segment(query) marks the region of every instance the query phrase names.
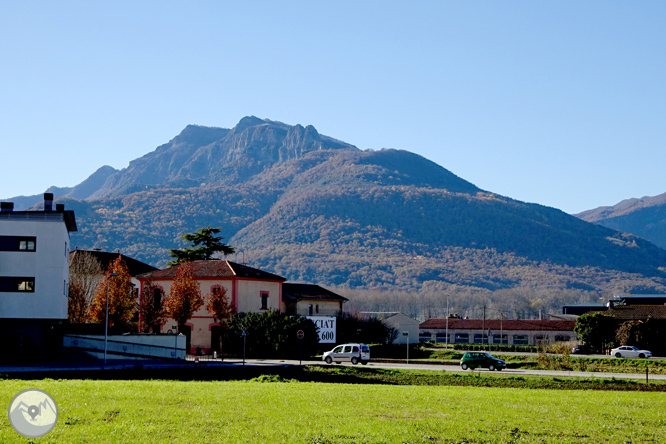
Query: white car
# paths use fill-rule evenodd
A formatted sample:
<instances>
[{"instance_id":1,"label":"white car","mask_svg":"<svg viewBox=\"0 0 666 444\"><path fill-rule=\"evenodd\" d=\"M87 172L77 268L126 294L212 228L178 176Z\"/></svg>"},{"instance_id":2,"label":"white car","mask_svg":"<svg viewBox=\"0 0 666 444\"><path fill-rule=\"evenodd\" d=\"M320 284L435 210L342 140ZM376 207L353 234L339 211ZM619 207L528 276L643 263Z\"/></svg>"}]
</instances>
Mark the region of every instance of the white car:
<instances>
[{"instance_id":1,"label":"white car","mask_svg":"<svg viewBox=\"0 0 666 444\"><path fill-rule=\"evenodd\" d=\"M348 361L355 365L360 362L365 365L370 361L370 349L366 344L354 343L352 344L345 344L337 346L333 350L325 352L323 355L323 360L328 364L335 362L339 364L343 361Z\"/></svg>"},{"instance_id":2,"label":"white car","mask_svg":"<svg viewBox=\"0 0 666 444\"><path fill-rule=\"evenodd\" d=\"M618 358L650 358L653 354L647 350L641 350L634 346L622 346L611 350L610 354Z\"/></svg>"}]
</instances>

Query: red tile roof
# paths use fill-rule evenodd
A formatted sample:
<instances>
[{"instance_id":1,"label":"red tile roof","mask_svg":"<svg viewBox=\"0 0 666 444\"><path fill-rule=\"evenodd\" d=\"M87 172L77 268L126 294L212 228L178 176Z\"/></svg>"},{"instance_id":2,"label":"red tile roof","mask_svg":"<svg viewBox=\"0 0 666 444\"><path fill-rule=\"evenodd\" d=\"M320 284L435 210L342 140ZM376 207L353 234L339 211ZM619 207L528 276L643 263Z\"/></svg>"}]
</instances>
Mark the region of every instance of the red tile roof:
<instances>
[{"instance_id":1,"label":"red tile roof","mask_svg":"<svg viewBox=\"0 0 666 444\"><path fill-rule=\"evenodd\" d=\"M481 319L468 319L450 318L448 324L448 329L477 330L485 329L496 330L532 330L555 331L573 331L576 321L560 320L512 320L486 319L485 322ZM430 319L420 324L419 329L446 329L446 318L440 319Z\"/></svg>"},{"instance_id":2,"label":"red tile roof","mask_svg":"<svg viewBox=\"0 0 666 444\"><path fill-rule=\"evenodd\" d=\"M645 320L649 318L656 319L666 319L666 306L662 305L627 305L625 306L617 305L612 308L610 308L603 314L607 314L619 320Z\"/></svg>"},{"instance_id":3,"label":"red tile roof","mask_svg":"<svg viewBox=\"0 0 666 444\"><path fill-rule=\"evenodd\" d=\"M326 289L314 284L284 283L282 289L283 299L290 300L322 300L347 302L348 299Z\"/></svg>"},{"instance_id":4,"label":"red tile roof","mask_svg":"<svg viewBox=\"0 0 666 444\"><path fill-rule=\"evenodd\" d=\"M261 280L282 281L287 280L280 276L254 268L224 260L201 260L192 262L194 276L197 278L230 278L235 277ZM175 279L179 266L174 266L164 269L142 274L136 277L140 279Z\"/></svg>"}]
</instances>

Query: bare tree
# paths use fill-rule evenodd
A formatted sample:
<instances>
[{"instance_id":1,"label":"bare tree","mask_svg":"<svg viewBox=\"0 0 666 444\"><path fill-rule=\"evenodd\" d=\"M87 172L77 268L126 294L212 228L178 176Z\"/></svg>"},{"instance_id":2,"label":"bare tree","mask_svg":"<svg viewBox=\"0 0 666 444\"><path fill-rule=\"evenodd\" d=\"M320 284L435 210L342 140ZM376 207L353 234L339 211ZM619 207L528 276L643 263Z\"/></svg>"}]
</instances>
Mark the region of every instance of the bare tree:
<instances>
[{"instance_id":1,"label":"bare tree","mask_svg":"<svg viewBox=\"0 0 666 444\"><path fill-rule=\"evenodd\" d=\"M73 255L72 260L69 266L68 315L69 321L73 323L83 323L88 319L89 311L97 289L100 283L104 278L104 271L100 263L92 253L84 251L76 251Z\"/></svg>"}]
</instances>

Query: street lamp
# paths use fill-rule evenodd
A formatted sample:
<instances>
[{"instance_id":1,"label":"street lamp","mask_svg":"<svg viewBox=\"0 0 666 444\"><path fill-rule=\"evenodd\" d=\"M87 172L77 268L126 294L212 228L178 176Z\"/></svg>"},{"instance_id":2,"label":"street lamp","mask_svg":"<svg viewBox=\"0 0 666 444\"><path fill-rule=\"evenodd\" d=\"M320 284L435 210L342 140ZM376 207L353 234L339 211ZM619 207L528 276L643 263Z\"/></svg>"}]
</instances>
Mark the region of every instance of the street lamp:
<instances>
[{"instance_id":1,"label":"street lamp","mask_svg":"<svg viewBox=\"0 0 666 444\"><path fill-rule=\"evenodd\" d=\"M109 314L109 300L108 295L109 289L109 285L111 278L119 276L115 273L111 273L107 279L106 292L106 297L105 320L105 328L104 351L104 366L107 362L108 338L108 334Z\"/></svg>"}]
</instances>

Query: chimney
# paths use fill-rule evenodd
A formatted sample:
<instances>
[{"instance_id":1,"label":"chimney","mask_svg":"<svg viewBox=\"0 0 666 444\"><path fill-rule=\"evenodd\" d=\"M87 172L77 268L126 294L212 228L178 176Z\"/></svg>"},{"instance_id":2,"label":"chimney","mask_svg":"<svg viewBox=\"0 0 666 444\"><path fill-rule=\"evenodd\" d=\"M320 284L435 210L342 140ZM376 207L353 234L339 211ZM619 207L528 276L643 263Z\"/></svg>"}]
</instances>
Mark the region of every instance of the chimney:
<instances>
[{"instance_id":1,"label":"chimney","mask_svg":"<svg viewBox=\"0 0 666 444\"><path fill-rule=\"evenodd\" d=\"M0 212L12 212L14 208L14 203L12 202L1 202L0 205Z\"/></svg>"},{"instance_id":2,"label":"chimney","mask_svg":"<svg viewBox=\"0 0 666 444\"><path fill-rule=\"evenodd\" d=\"M53 193L44 193L44 211L53 211Z\"/></svg>"},{"instance_id":3,"label":"chimney","mask_svg":"<svg viewBox=\"0 0 666 444\"><path fill-rule=\"evenodd\" d=\"M65 205L63 204L56 204L56 211L57 211L61 212L65 210Z\"/></svg>"}]
</instances>

